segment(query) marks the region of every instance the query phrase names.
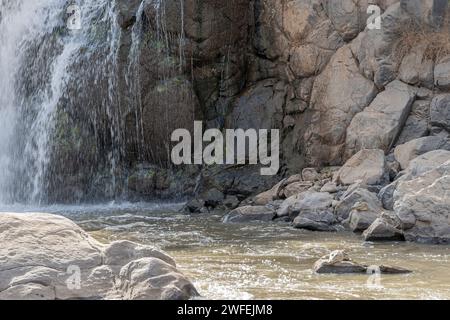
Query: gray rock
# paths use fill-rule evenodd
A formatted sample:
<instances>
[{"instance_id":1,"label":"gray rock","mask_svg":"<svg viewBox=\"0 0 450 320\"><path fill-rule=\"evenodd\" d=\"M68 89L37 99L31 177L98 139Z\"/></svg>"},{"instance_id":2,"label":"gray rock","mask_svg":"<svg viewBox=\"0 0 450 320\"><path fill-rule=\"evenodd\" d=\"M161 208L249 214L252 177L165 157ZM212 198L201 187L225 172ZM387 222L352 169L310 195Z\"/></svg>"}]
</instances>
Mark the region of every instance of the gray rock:
<instances>
[{"instance_id":1,"label":"gray rock","mask_svg":"<svg viewBox=\"0 0 450 320\"><path fill-rule=\"evenodd\" d=\"M261 222L269 222L274 220L276 213L274 210L265 206L247 206L241 207L236 209L232 211L223 218L223 223L243 223L260 221Z\"/></svg>"},{"instance_id":2,"label":"gray rock","mask_svg":"<svg viewBox=\"0 0 450 320\"><path fill-rule=\"evenodd\" d=\"M340 250L336 250L318 260L314 265L313 269L315 273L322 274L365 274L369 273L376 268L380 271L381 274L407 274L413 272L406 269L396 267L386 266L369 266L365 265L352 261L344 251Z\"/></svg>"},{"instance_id":3,"label":"gray rock","mask_svg":"<svg viewBox=\"0 0 450 320\"><path fill-rule=\"evenodd\" d=\"M347 130L346 147L346 156L351 156L360 150L365 148L374 149L381 149L387 153L397 140L406 121L410 113L416 94L414 88L396 80L386 86L386 90L379 94L371 104L366 109L355 116Z\"/></svg>"},{"instance_id":4,"label":"gray rock","mask_svg":"<svg viewBox=\"0 0 450 320\"><path fill-rule=\"evenodd\" d=\"M348 219L348 224L350 228L353 232L362 232L369 228L376 219L380 216L382 208L371 201L369 202L358 202L353 206Z\"/></svg>"},{"instance_id":5,"label":"gray rock","mask_svg":"<svg viewBox=\"0 0 450 320\"><path fill-rule=\"evenodd\" d=\"M434 28L440 27L444 20L446 10L448 6L448 1L444 0L400 0L401 7L407 14L423 23L427 24Z\"/></svg>"},{"instance_id":6,"label":"gray rock","mask_svg":"<svg viewBox=\"0 0 450 320\"><path fill-rule=\"evenodd\" d=\"M343 221L349 218L351 212L355 204L360 203L367 203L369 207L373 208L377 208L381 207L381 201L377 198L376 194L370 192L366 189L360 188L356 188L355 190L351 190L344 195L342 199L338 203L335 208L335 212L337 217L339 221Z\"/></svg>"},{"instance_id":7,"label":"gray rock","mask_svg":"<svg viewBox=\"0 0 450 320\"><path fill-rule=\"evenodd\" d=\"M307 212L307 213L314 212L318 213L323 212L329 212L332 206L333 196L328 193L323 193L311 191L307 191L286 200L286 203L290 205L288 207L289 215L293 221L298 215L302 215L302 213Z\"/></svg>"},{"instance_id":8,"label":"gray rock","mask_svg":"<svg viewBox=\"0 0 450 320\"><path fill-rule=\"evenodd\" d=\"M204 208L205 204L206 203L202 200L197 199L193 199L186 203L187 204L183 207L182 211L189 214L190 213L201 213L202 208Z\"/></svg>"},{"instance_id":9,"label":"gray rock","mask_svg":"<svg viewBox=\"0 0 450 320\"><path fill-rule=\"evenodd\" d=\"M383 150L371 149L363 149L346 162L344 166L334 175L333 181L339 184L348 185L354 184L356 182L361 181L369 185L376 185L383 184L387 179L385 157Z\"/></svg>"},{"instance_id":10,"label":"gray rock","mask_svg":"<svg viewBox=\"0 0 450 320\"><path fill-rule=\"evenodd\" d=\"M365 241L404 241L405 239L402 231L390 224L389 222L382 218L377 218L373 223L368 229L364 231L363 236Z\"/></svg>"},{"instance_id":11,"label":"gray rock","mask_svg":"<svg viewBox=\"0 0 450 320\"><path fill-rule=\"evenodd\" d=\"M427 47L428 46L419 44L413 47L409 53L404 58L401 64L399 72L399 78L404 82L412 85L423 86L429 88L433 88L433 78L434 80L433 71L434 63L431 59L426 59L425 54Z\"/></svg>"},{"instance_id":12,"label":"gray rock","mask_svg":"<svg viewBox=\"0 0 450 320\"><path fill-rule=\"evenodd\" d=\"M439 149L450 150L450 141L441 137L437 136L429 136L410 141L405 144L397 146L394 151L395 157L400 164L402 169L406 169L409 165L410 161L414 159L423 154Z\"/></svg>"},{"instance_id":13,"label":"gray rock","mask_svg":"<svg viewBox=\"0 0 450 320\"><path fill-rule=\"evenodd\" d=\"M435 67L434 70L434 79L436 87L437 87L443 90L447 90L450 89L450 56L448 56L441 59L437 62Z\"/></svg>"},{"instance_id":14,"label":"gray rock","mask_svg":"<svg viewBox=\"0 0 450 320\"><path fill-rule=\"evenodd\" d=\"M240 95L236 101L235 105L231 114L227 121L228 123L228 128L238 128L246 130L251 128L256 130L265 129L280 128L283 120L283 106L286 93L282 91L278 91L276 87L269 81L263 81L250 88L245 92Z\"/></svg>"},{"instance_id":15,"label":"gray rock","mask_svg":"<svg viewBox=\"0 0 450 320\"><path fill-rule=\"evenodd\" d=\"M344 40L348 41L356 37L366 27L367 13L367 6L369 1L365 0L366 1L355 2L351 0L345 0L339 1L327 0L325 3L325 8L330 19L335 29L337 30Z\"/></svg>"},{"instance_id":16,"label":"gray rock","mask_svg":"<svg viewBox=\"0 0 450 320\"><path fill-rule=\"evenodd\" d=\"M121 27L125 29L129 27L134 24L136 20L136 16L139 6L142 2L140 0L136 0L126 1L120 0L122 1L118 1L118 22Z\"/></svg>"},{"instance_id":17,"label":"gray rock","mask_svg":"<svg viewBox=\"0 0 450 320\"><path fill-rule=\"evenodd\" d=\"M236 196L232 196L228 195L223 202L223 204L227 209L231 210L235 209L239 206L240 202L238 198Z\"/></svg>"},{"instance_id":18,"label":"gray rock","mask_svg":"<svg viewBox=\"0 0 450 320\"><path fill-rule=\"evenodd\" d=\"M411 161L406 171L407 175L412 177L416 177L426 172L434 169L448 161L450 158L450 151L444 150L436 150L424 154L417 157Z\"/></svg>"},{"instance_id":19,"label":"gray rock","mask_svg":"<svg viewBox=\"0 0 450 320\"><path fill-rule=\"evenodd\" d=\"M381 201L384 209L389 210L393 210L394 204L394 194L397 184L398 183L394 182L390 184L381 189L379 193L378 192L378 197Z\"/></svg>"},{"instance_id":20,"label":"gray rock","mask_svg":"<svg viewBox=\"0 0 450 320\"><path fill-rule=\"evenodd\" d=\"M305 210L301 211L299 215L294 219L293 224L294 228L307 230L314 231L335 231L337 230L335 226L336 219L333 212L331 208L327 210Z\"/></svg>"},{"instance_id":21,"label":"gray rock","mask_svg":"<svg viewBox=\"0 0 450 320\"><path fill-rule=\"evenodd\" d=\"M435 97L432 101L431 106L430 116L431 120L431 126L446 130L446 131L450 132L450 94L442 94L444 95L439 95Z\"/></svg>"},{"instance_id":22,"label":"gray rock","mask_svg":"<svg viewBox=\"0 0 450 320\"><path fill-rule=\"evenodd\" d=\"M337 51L323 72L316 79L311 99L311 108L315 115L305 135L307 150L310 163L322 163L326 158L326 163L335 164L343 163L343 145L345 141L346 133L347 128L355 114L365 109L377 94L377 90L374 83L367 77L361 75L358 64L352 51L349 46L345 46Z\"/></svg>"},{"instance_id":23,"label":"gray rock","mask_svg":"<svg viewBox=\"0 0 450 320\"><path fill-rule=\"evenodd\" d=\"M313 183L312 182L304 181L299 181L301 182L296 182L286 185L282 190L282 195L286 198L297 195L308 190L312 187L313 187Z\"/></svg>"},{"instance_id":24,"label":"gray rock","mask_svg":"<svg viewBox=\"0 0 450 320\"><path fill-rule=\"evenodd\" d=\"M396 200L394 209L401 223L401 227L407 241L414 241L432 243L450 243L450 159L447 162L433 169L419 175L406 177L399 184L394 196Z\"/></svg>"},{"instance_id":25,"label":"gray rock","mask_svg":"<svg viewBox=\"0 0 450 320\"><path fill-rule=\"evenodd\" d=\"M416 100L413 105L411 113L408 118L397 142L396 145L404 144L412 140L420 138L429 135L430 117L430 108L431 100Z\"/></svg>"},{"instance_id":26,"label":"gray rock","mask_svg":"<svg viewBox=\"0 0 450 320\"><path fill-rule=\"evenodd\" d=\"M321 177L317 169L315 168L306 168L302 170L302 177L304 181L313 182L319 180Z\"/></svg>"},{"instance_id":27,"label":"gray rock","mask_svg":"<svg viewBox=\"0 0 450 320\"><path fill-rule=\"evenodd\" d=\"M282 180L269 190L259 194L258 195L254 197L253 202L254 205L262 206L266 205L270 202L279 198L279 196L281 189L285 182L285 180Z\"/></svg>"},{"instance_id":28,"label":"gray rock","mask_svg":"<svg viewBox=\"0 0 450 320\"><path fill-rule=\"evenodd\" d=\"M189 299L198 295L193 285L177 270L173 259L163 252L149 246L144 246L126 241L120 241L107 245L102 245L69 220L63 217L40 213L1 213L0 218L0 255L2 262L0 269L0 300L9 299L43 299L47 300L90 299ZM77 270L80 271L80 286L73 282L72 277ZM139 270L131 267L138 264Z\"/></svg>"},{"instance_id":29,"label":"gray rock","mask_svg":"<svg viewBox=\"0 0 450 320\"><path fill-rule=\"evenodd\" d=\"M336 183L332 182L328 182L321 188L320 192L335 193L339 191L337 186Z\"/></svg>"}]
</instances>

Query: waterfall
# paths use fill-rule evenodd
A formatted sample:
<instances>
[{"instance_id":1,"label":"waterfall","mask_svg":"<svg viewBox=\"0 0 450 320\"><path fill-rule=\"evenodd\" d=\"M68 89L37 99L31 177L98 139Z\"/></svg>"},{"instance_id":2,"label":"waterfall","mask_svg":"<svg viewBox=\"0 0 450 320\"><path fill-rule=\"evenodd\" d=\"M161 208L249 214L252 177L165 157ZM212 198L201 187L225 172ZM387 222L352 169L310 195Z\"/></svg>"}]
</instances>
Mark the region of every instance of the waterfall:
<instances>
[{"instance_id":1,"label":"waterfall","mask_svg":"<svg viewBox=\"0 0 450 320\"><path fill-rule=\"evenodd\" d=\"M75 103L71 102L72 106L89 100L89 92L83 93L86 85L86 76L79 73L80 63L92 62L87 71L93 75L93 84L100 84L103 78L107 79L107 93L100 92L104 89L99 87L98 94L103 96L99 103L109 110L110 121L115 121L116 117L112 111L116 98L114 94L116 84L114 70L119 34L114 11L115 1L104 0L67 1L63 0L0 0L0 199L1 203L25 202L38 204L46 200L47 176L52 169L51 154L57 128L58 115L61 110L69 110L68 102L72 99L71 95L76 89L78 96L87 95ZM71 30L66 26L70 13L66 12L70 4L79 5L81 21L81 30ZM106 33L105 41L110 42L106 47L107 54L100 59L96 58L98 50L90 50L97 34ZM113 145L117 136L115 126L111 125L110 139ZM115 154L111 151L109 162L116 163Z\"/></svg>"},{"instance_id":2,"label":"waterfall","mask_svg":"<svg viewBox=\"0 0 450 320\"><path fill-rule=\"evenodd\" d=\"M184 28L184 0L173 1L153 0L123 2L116 0L0 0L0 204L39 204L119 199L125 194L128 173L141 165L170 167L170 133L176 128L192 126L195 108L197 104L186 66ZM74 18L80 19L79 28L71 28ZM167 22L180 20L180 27Z\"/></svg>"}]
</instances>

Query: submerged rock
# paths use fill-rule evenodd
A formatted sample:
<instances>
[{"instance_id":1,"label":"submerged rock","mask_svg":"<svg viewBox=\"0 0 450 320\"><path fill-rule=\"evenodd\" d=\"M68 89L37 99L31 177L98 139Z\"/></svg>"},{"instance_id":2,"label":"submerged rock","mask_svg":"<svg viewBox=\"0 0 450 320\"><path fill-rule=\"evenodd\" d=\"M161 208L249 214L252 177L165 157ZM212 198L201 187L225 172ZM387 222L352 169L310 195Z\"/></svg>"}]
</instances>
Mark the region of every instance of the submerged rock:
<instances>
[{"instance_id":1,"label":"submerged rock","mask_svg":"<svg viewBox=\"0 0 450 320\"><path fill-rule=\"evenodd\" d=\"M42 300L93 299L188 299L199 295L191 282L177 270L174 260L166 254L152 247L140 245L127 241L120 241L107 245L99 243L71 221L63 217L40 213L1 213L0 218L0 260L0 299L38 299Z\"/></svg>"},{"instance_id":2,"label":"submerged rock","mask_svg":"<svg viewBox=\"0 0 450 320\"><path fill-rule=\"evenodd\" d=\"M352 261L349 257L345 251L340 250L336 250L318 260L313 267L314 272L321 274L355 274L353 273L362 274L369 273L375 269L379 269L380 274L405 274L413 272L406 269L395 267L379 265L381 266L371 266L365 265Z\"/></svg>"}]
</instances>

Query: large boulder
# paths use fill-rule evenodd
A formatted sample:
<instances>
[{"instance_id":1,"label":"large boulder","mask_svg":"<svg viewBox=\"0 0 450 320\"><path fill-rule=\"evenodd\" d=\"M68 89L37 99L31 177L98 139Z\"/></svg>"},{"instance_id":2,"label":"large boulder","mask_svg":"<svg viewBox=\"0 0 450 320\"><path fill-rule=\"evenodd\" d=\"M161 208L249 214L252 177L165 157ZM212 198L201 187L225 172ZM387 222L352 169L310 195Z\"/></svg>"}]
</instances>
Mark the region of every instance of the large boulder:
<instances>
[{"instance_id":1,"label":"large boulder","mask_svg":"<svg viewBox=\"0 0 450 320\"><path fill-rule=\"evenodd\" d=\"M447 162L450 158L450 151L444 150L435 150L421 155L417 157L411 161L408 167L405 171L407 178L413 178L417 177L422 174L434 169Z\"/></svg>"},{"instance_id":2,"label":"large boulder","mask_svg":"<svg viewBox=\"0 0 450 320\"><path fill-rule=\"evenodd\" d=\"M0 272L0 299L43 299L48 300L91 299L190 299L198 294L191 282L176 269L175 261L166 254L152 247L139 245L128 241L121 241L106 245L100 244L71 221L63 217L40 213L17 214L13 213L0 213L0 257L1 261Z\"/></svg>"},{"instance_id":3,"label":"large boulder","mask_svg":"<svg viewBox=\"0 0 450 320\"><path fill-rule=\"evenodd\" d=\"M336 221L335 217L332 210L322 210L318 211L304 210L294 219L293 224L294 228L307 230L314 231L336 231L337 229L335 225Z\"/></svg>"},{"instance_id":4,"label":"large boulder","mask_svg":"<svg viewBox=\"0 0 450 320\"><path fill-rule=\"evenodd\" d=\"M317 192L311 191L307 191L287 199L280 209L285 210L287 209L290 219L293 220L293 224L295 228L304 229L315 231L331 231L335 230L334 224L337 222L332 208L333 196L328 193Z\"/></svg>"},{"instance_id":5,"label":"large boulder","mask_svg":"<svg viewBox=\"0 0 450 320\"><path fill-rule=\"evenodd\" d=\"M285 180L282 180L282 181L278 183L273 187L269 190L261 193L255 196L253 200L253 204L259 206L264 206L270 203L270 202L278 199L280 191L283 185Z\"/></svg>"},{"instance_id":6,"label":"large boulder","mask_svg":"<svg viewBox=\"0 0 450 320\"><path fill-rule=\"evenodd\" d=\"M363 149L356 154L346 162L344 166L335 174L333 180L337 183L345 185L350 185L356 182L361 181L369 185L375 185L382 184L387 180L386 171L385 153L381 150L373 149Z\"/></svg>"},{"instance_id":7,"label":"large boulder","mask_svg":"<svg viewBox=\"0 0 450 320\"><path fill-rule=\"evenodd\" d=\"M425 44L418 44L411 49L411 50L404 58L400 66L399 73L399 78L404 82L412 85L423 86L429 88L433 88L433 70L434 64L433 60L427 58L425 54L426 53L427 45Z\"/></svg>"},{"instance_id":8,"label":"large boulder","mask_svg":"<svg viewBox=\"0 0 450 320\"><path fill-rule=\"evenodd\" d=\"M360 72L367 78L373 81L378 88L382 90L389 83L396 79L398 75L398 66L400 63L398 55L393 54L399 39L399 36L404 28L405 23L409 22L411 18L401 7L399 1L385 1L390 3L381 17L382 21L382 28L373 30L366 30L360 33L356 39L352 41L351 45L354 55L359 63Z\"/></svg>"},{"instance_id":9,"label":"large boulder","mask_svg":"<svg viewBox=\"0 0 450 320\"><path fill-rule=\"evenodd\" d=\"M388 152L397 140L406 121L410 113L416 94L413 88L397 80L386 86L386 90L379 94L371 104L371 105L355 116L347 130L346 147L346 155L351 156L360 150L365 148L374 149L380 149Z\"/></svg>"},{"instance_id":10,"label":"large boulder","mask_svg":"<svg viewBox=\"0 0 450 320\"><path fill-rule=\"evenodd\" d=\"M264 206L243 206L245 207L240 207L232 211L223 218L223 223L235 223L260 222L270 222L275 218L276 212L272 209L268 207Z\"/></svg>"},{"instance_id":11,"label":"large boulder","mask_svg":"<svg viewBox=\"0 0 450 320\"><path fill-rule=\"evenodd\" d=\"M351 213L354 206L358 203L362 204L363 203L367 204L369 208L377 208L381 207L381 203L376 194L373 193L363 188L355 188L354 190L350 190L344 194L341 200L337 203L335 207L335 211L337 218L341 221L348 219Z\"/></svg>"},{"instance_id":12,"label":"large boulder","mask_svg":"<svg viewBox=\"0 0 450 320\"><path fill-rule=\"evenodd\" d=\"M396 201L394 207L395 212L400 220L402 229L406 240L431 243L450 243L450 158L447 158L447 162L431 170L415 176L411 175L399 183L395 195Z\"/></svg>"},{"instance_id":13,"label":"large boulder","mask_svg":"<svg viewBox=\"0 0 450 320\"><path fill-rule=\"evenodd\" d=\"M441 149L450 150L450 141L442 137L438 136L429 136L410 141L404 144L396 147L394 152L396 160L400 163L402 169L406 169L409 165L410 161L416 158L421 155L432 151Z\"/></svg>"},{"instance_id":14,"label":"large boulder","mask_svg":"<svg viewBox=\"0 0 450 320\"><path fill-rule=\"evenodd\" d=\"M348 41L356 37L366 27L367 17L367 8L370 1L366 0L356 2L351 0L345 0L339 1L327 0L323 3L325 4L325 9L335 29L337 30L344 40Z\"/></svg>"},{"instance_id":15,"label":"large boulder","mask_svg":"<svg viewBox=\"0 0 450 320\"><path fill-rule=\"evenodd\" d=\"M373 223L368 229L364 231L363 236L365 241L405 241L404 236L402 231L397 228L383 217L381 217L376 219Z\"/></svg>"},{"instance_id":16,"label":"large boulder","mask_svg":"<svg viewBox=\"0 0 450 320\"><path fill-rule=\"evenodd\" d=\"M411 113L408 118L403 128L396 145L403 144L412 140L420 138L429 135L430 109L431 101L427 100L416 100L413 105Z\"/></svg>"},{"instance_id":17,"label":"large boulder","mask_svg":"<svg viewBox=\"0 0 450 320\"><path fill-rule=\"evenodd\" d=\"M381 210L382 210L381 206L377 206L372 203L374 202L357 202L352 208L351 212L350 212L348 220L348 224L350 228L353 232L362 232L369 228L372 224L381 214Z\"/></svg>"},{"instance_id":18,"label":"large boulder","mask_svg":"<svg viewBox=\"0 0 450 320\"><path fill-rule=\"evenodd\" d=\"M346 131L354 116L368 106L377 94L377 90L374 83L362 75L359 70L357 61L349 46L344 46L337 51L323 72L316 79L313 90L310 107L313 113L311 125L305 134L305 138L308 151L309 162L314 164L325 162L334 165L342 163L343 159L343 150L345 143Z\"/></svg>"}]
</instances>

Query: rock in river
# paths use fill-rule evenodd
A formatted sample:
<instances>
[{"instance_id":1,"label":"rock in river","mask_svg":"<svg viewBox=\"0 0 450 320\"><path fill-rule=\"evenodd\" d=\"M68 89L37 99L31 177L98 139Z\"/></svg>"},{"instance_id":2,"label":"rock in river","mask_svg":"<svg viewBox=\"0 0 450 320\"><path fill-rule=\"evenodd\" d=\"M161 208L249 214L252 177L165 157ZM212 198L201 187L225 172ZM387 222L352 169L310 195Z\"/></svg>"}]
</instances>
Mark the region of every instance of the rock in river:
<instances>
[{"instance_id":1,"label":"rock in river","mask_svg":"<svg viewBox=\"0 0 450 320\"><path fill-rule=\"evenodd\" d=\"M124 299L167 300L190 299L198 294L191 282L176 269L175 261L166 254L152 247L140 245L126 241L120 241L107 245L99 243L74 223L63 217L41 213L0 213L0 300L17 299L61 300L76 299Z\"/></svg>"},{"instance_id":2,"label":"rock in river","mask_svg":"<svg viewBox=\"0 0 450 320\"><path fill-rule=\"evenodd\" d=\"M381 265L379 266L371 266L365 265L355 262L350 259L345 251L340 250L336 250L318 260L314 265L313 269L315 273L322 274L347 274L358 273L362 274L369 273L374 270L378 270L382 274L405 274L413 272L406 269L395 267Z\"/></svg>"},{"instance_id":3,"label":"rock in river","mask_svg":"<svg viewBox=\"0 0 450 320\"><path fill-rule=\"evenodd\" d=\"M276 212L272 209L265 206L243 206L245 207L240 207L232 211L223 218L223 223L242 223L258 221L266 222L270 222L275 218Z\"/></svg>"}]
</instances>

